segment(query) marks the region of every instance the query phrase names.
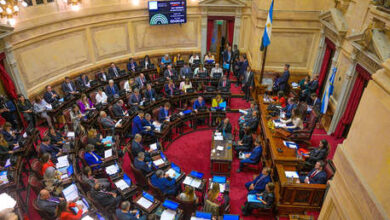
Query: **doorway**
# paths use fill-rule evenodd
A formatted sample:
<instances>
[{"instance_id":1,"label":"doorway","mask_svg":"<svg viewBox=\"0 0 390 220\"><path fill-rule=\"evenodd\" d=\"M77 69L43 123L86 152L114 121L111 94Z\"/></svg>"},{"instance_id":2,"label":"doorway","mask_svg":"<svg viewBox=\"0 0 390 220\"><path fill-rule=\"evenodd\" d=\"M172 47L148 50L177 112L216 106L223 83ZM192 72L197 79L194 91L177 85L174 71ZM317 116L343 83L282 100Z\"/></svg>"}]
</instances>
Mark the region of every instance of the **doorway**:
<instances>
[{"instance_id":1,"label":"doorway","mask_svg":"<svg viewBox=\"0 0 390 220\"><path fill-rule=\"evenodd\" d=\"M208 16L207 37L207 51L211 51L215 56L216 62L220 62L222 53L223 53L226 44L232 45L233 41L234 31L234 17L226 16Z\"/></svg>"}]
</instances>

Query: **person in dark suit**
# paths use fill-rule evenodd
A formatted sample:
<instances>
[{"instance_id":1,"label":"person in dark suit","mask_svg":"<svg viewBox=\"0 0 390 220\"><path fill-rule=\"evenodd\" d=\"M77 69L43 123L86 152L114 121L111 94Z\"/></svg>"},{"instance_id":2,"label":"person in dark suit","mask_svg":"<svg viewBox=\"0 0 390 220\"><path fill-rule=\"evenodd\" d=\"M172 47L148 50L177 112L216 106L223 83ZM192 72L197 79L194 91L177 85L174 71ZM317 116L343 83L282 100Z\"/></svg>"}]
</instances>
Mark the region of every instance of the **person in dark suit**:
<instances>
[{"instance_id":1,"label":"person in dark suit","mask_svg":"<svg viewBox=\"0 0 390 220\"><path fill-rule=\"evenodd\" d=\"M108 117L106 112L102 111L100 113L100 123L102 124L103 128L110 128L114 130L116 122L116 121L113 120L109 117ZM119 128L122 125L118 125Z\"/></svg>"},{"instance_id":2,"label":"person in dark suit","mask_svg":"<svg viewBox=\"0 0 390 220\"><path fill-rule=\"evenodd\" d=\"M161 108L158 115L158 120L161 124L162 123L167 120L169 119L170 115L170 110L169 112L170 107L170 103L168 102L163 105L165 106Z\"/></svg>"},{"instance_id":3,"label":"person in dark suit","mask_svg":"<svg viewBox=\"0 0 390 220\"><path fill-rule=\"evenodd\" d=\"M62 202L64 199L59 197L55 197L51 196L49 191L46 189L42 189L39 194L36 201L37 207L42 210L49 214L54 220L56 217L56 210L61 200Z\"/></svg>"},{"instance_id":4,"label":"person in dark suit","mask_svg":"<svg viewBox=\"0 0 390 220\"><path fill-rule=\"evenodd\" d=\"M100 157L99 155L94 152L94 146L88 143L85 149L86 151L84 155L84 159L85 161L93 170L101 168L100 167L100 163L101 165L104 161L104 158Z\"/></svg>"},{"instance_id":5,"label":"person in dark suit","mask_svg":"<svg viewBox=\"0 0 390 220\"><path fill-rule=\"evenodd\" d=\"M245 155L245 159L240 160L240 165L236 172L239 173L243 169L246 164L255 164L259 163L260 160L262 155L263 150L261 145L260 140L256 140L255 142L255 146L257 146L251 151L253 152L247 153Z\"/></svg>"},{"instance_id":6,"label":"person in dark suit","mask_svg":"<svg viewBox=\"0 0 390 220\"><path fill-rule=\"evenodd\" d=\"M141 74L135 79L136 84L137 84L139 89L143 89L147 83L147 81L144 74L143 73L139 73Z\"/></svg>"},{"instance_id":7,"label":"person in dark suit","mask_svg":"<svg viewBox=\"0 0 390 220\"><path fill-rule=\"evenodd\" d=\"M143 129L141 133L143 134L141 135L148 135L154 137L155 133L154 135L155 126L153 125L153 121L151 115L148 113L146 113L144 119L143 118L142 123Z\"/></svg>"},{"instance_id":8,"label":"person in dark suit","mask_svg":"<svg viewBox=\"0 0 390 220\"><path fill-rule=\"evenodd\" d=\"M141 212L140 212L137 210L129 210L131 209L131 205L129 201L123 201L120 206L120 208L116 209L116 216L118 220L146 220L148 216L144 215L141 216Z\"/></svg>"},{"instance_id":9,"label":"person in dark suit","mask_svg":"<svg viewBox=\"0 0 390 220\"><path fill-rule=\"evenodd\" d=\"M139 152L143 152L145 156L145 161L149 162L151 159L149 152L146 151L142 144L142 137L139 133L135 134L131 144L131 152L134 157L136 157L137 156Z\"/></svg>"},{"instance_id":10,"label":"person in dark suit","mask_svg":"<svg viewBox=\"0 0 390 220\"><path fill-rule=\"evenodd\" d=\"M52 90L51 86L49 85L47 86L46 87L46 92L44 94L44 99L47 103L51 104L60 99L60 96L55 92L57 91Z\"/></svg>"},{"instance_id":11,"label":"person in dark suit","mask_svg":"<svg viewBox=\"0 0 390 220\"><path fill-rule=\"evenodd\" d=\"M108 70L108 74L111 79L112 79L116 78L120 76L120 69L113 63L111 63L111 65Z\"/></svg>"},{"instance_id":12,"label":"person in dark suit","mask_svg":"<svg viewBox=\"0 0 390 220\"><path fill-rule=\"evenodd\" d=\"M173 78L177 76L175 75L177 75L175 70L171 68L173 67L170 65L168 65L167 68L164 73L164 77L168 80Z\"/></svg>"},{"instance_id":13,"label":"person in dark suit","mask_svg":"<svg viewBox=\"0 0 390 220\"><path fill-rule=\"evenodd\" d=\"M256 132L258 124L259 124L259 120L258 113L257 111L253 111L251 117L247 118L244 123L240 125L239 134L239 136L240 140L243 136L245 131L245 129L249 129L249 130L251 133Z\"/></svg>"},{"instance_id":14,"label":"person in dark suit","mask_svg":"<svg viewBox=\"0 0 390 220\"><path fill-rule=\"evenodd\" d=\"M99 182L96 182L94 186L91 191L91 196L94 200L94 201L99 203L102 207L116 208L119 204L121 201L121 196L114 192L108 192L103 190Z\"/></svg>"},{"instance_id":15,"label":"person in dark suit","mask_svg":"<svg viewBox=\"0 0 390 220\"><path fill-rule=\"evenodd\" d=\"M151 69L153 64L152 63L150 60L149 56L147 55L146 55L143 60L140 61L140 65L145 69Z\"/></svg>"},{"instance_id":16,"label":"person in dark suit","mask_svg":"<svg viewBox=\"0 0 390 220\"><path fill-rule=\"evenodd\" d=\"M105 70L101 69L100 70L97 75L98 80L104 82L108 81L108 80L112 78L105 72L103 71Z\"/></svg>"},{"instance_id":17,"label":"person in dark suit","mask_svg":"<svg viewBox=\"0 0 390 220\"><path fill-rule=\"evenodd\" d=\"M228 88L226 89L230 90L230 86L231 86L230 80L228 80L226 75L225 74L219 82L218 85L218 90L221 90L223 88Z\"/></svg>"},{"instance_id":18,"label":"person in dark suit","mask_svg":"<svg viewBox=\"0 0 390 220\"><path fill-rule=\"evenodd\" d=\"M290 74L289 70L290 66L289 64L285 64L284 68L284 72L282 76L280 77L279 82L279 86L278 84L279 90L279 91L282 90L280 91L285 91L288 85L288 81L289 81Z\"/></svg>"},{"instance_id":19,"label":"person in dark suit","mask_svg":"<svg viewBox=\"0 0 390 220\"><path fill-rule=\"evenodd\" d=\"M257 194L257 199L261 201L259 202L249 202L247 201L242 209L243 215L246 216L251 214L254 208L255 209L259 209L257 208L266 209L270 209L273 205L275 201L274 188L274 183L270 182L266 184L265 189L266 190L259 194Z\"/></svg>"},{"instance_id":20,"label":"person in dark suit","mask_svg":"<svg viewBox=\"0 0 390 220\"><path fill-rule=\"evenodd\" d=\"M265 185L266 187L267 183L271 182L271 176L270 178L271 168L265 167L259 175L252 181L246 183L245 186L249 192L247 193L250 194L255 194L263 192L265 189Z\"/></svg>"},{"instance_id":21,"label":"person in dark suit","mask_svg":"<svg viewBox=\"0 0 390 220\"><path fill-rule=\"evenodd\" d=\"M50 154L53 162L57 162L57 157L61 155L62 154L62 150L60 148L50 144L50 138L46 136L42 139L42 141L39 147L39 150L41 154L48 153Z\"/></svg>"},{"instance_id":22,"label":"person in dark suit","mask_svg":"<svg viewBox=\"0 0 390 220\"><path fill-rule=\"evenodd\" d=\"M145 176L151 172L153 171L151 167L151 164L147 164L145 161L145 153L143 152L139 152L137 156L134 160L134 167L139 170L141 170L144 175Z\"/></svg>"},{"instance_id":23,"label":"person in dark suit","mask_svg":"<svg viewBox=\"0 0 390 220\"><path fill-rule=\"evenodd\" d=\"M65 95L72 94L77 94L78 92L75 85L70 79L69 77L65 77L65 82L63 82L62 87L62 89Z\"/></svg>"},{"instance_id":24,"label":"person in dark suit","mask_svg":"<svg viewBox=\"0 0 390 220\"><path fill-rule=\"evenodd\" d=\"M171 179L168 174L164 174L164 171L160 170L158 170L155 172L156 173L152 175L150 180L153 186L159 188L162 192L163 194L168 195L176 195L178 191L178 188L177 188L175 179Z\"/></svg>"},{"instance_id":25,"label":"person in dark suit","mask_svg":"<svg viewBox=\"0 0 390 220\"><path fill-rule=\"evenodd\" d=\"M90 85L90 81L87 75L83 74L77 79L77 83L79 90L83 90L87 89L91 87Z\"/></svg>"},{"instance_id":26,"label":"person in dark suit","mask_svg":"<svg viewBox=\"0 0 390 220\"><path fill-rule=\"evenodd\" d=\"M293 109L297 108L296 99L293 97L289 97L291 98L288 98L286 107L281 110L285 113L285 117L288 118L286 119L291 118L292 113Z\"/></svg>"},{"instance_id":27,"label":"person in dark suit","mask_svg":"<svg viewBox=\"0 0 390 220\"><path fill-rule=\"evenodd\" d=\"M244 74L243 78L242 89L245 94L244 99L248 102L250 98L250 93L254 86L254 75L252 71L251 72L251 67L248 65L245 73Z\"/></svg>"},{"instance_id":28,"label":"person in dark suit","mask_svg":"<svg viewBox=\"0 0 390 220\"><path fill-rule=\"evenodd\" d=\"M197 109L203 108L207 107L206 106L205 102L202 96L198 96L197 101L196 99L193 105L193 110L197 112L199 110Z\"/></svg>"},{"instance_id":29,"label":"person in dark suit","mask_svg":"<svg viewBox=\"0 0 390 220\"><path fill-rule=\"evenodd\" d=\"M314 149L310 151L308 156L305 161L304 166L305 170L309 170L313 169L317 161L324 161L328 155L328 142L326 139L322 139L320 142L319 147Z\"/></svg>"},{"instance_id":30,"label":"person in dark suit","mask_svg":"<svg viewBox=\"0 0 390 220\"><path fill-rule=\"evenodd\" d=\"M149 82L146 86L146 90L144 92L144 96L147 100L154 101L156 100L156 93L154 89L153 89L151 84Z\"/></svg>"},{"instance_id":31,"label":"person in dark suit","mask_svg":"<svg viewBox=\"0 0 390 220\"><path fill-rule=\"evenodd\" d=\"M223 53L223 67L224 71L228 77L229 79L230 72L230 68L232 63L233 57L233 55L231 49L231 45L230 47L229 45Z\"/></svg>"},{"instance_id":32,"label":"person in dark suit","mask_svg":"<svg viewBox=\"0 0 390 220\"><path fill-rule=\"evenodd\" d=\"M137 65L133 58L129 58L129 62L127 64L127 70L130 72L135 72L136 70Z\"/></svg>"},{"instance_id":33,"label":"person in dark suit","mask_svg":"<svg viewBox=\"0 0 390 220\"><path fill-rule=\"evenodd\" d=\"M28 123L28 127L31 128L35 127L35 118L33 110L33 106L29 100L25 98L22 94L19 94L18 97L18 101L17 105L19 110L22 114L24 119Z\"/></svg>"},{"instance_id":34,"label":"person in dark suit","mask_svg":"<svg viewBox=\"0 0 390 220\"><path fill-rule=\"evenodd\" d=\"M318 97L316 93L312 93L310 96L310 102L308 102L308 107L309 107L313 110L318 111L316 112L320 112L321 108L321 101Z\"/></svg>"},{"instance_id":35,"label":"person in dark suit","mask_svg":"<svg viewBox=\"0 0 390 220\"><path fill-rule=\"evenodd\" d=\"M231 135L232 135L232 126L230 122L229 118L225 118L218 126L216 130L217 130L217 131L222 133L224 137Z\"/></svg>"},{"instance_id":36,"label":"person in dark suit","mask_svg":"<svg viewBox=\"0 0 390 220\"><path fill-rule=\"evenodd\" d=\"M136 108L137 110L138 108L138 107L141 103L143 100L138 88L136 88L133 90L133 94L129 97L128 104L128 105Z\"/></svg>"},{"instance_id":37,"label":"person in dark suit","mask_svg":"<svg viewBox=\"0 0 390 220\"><path fill-rule=\"evenodd\" d=\"M143 130L142 120L144 119L144 112L142 111L138 111L138 112L137 116L134 117L132 121L132 134L133 136L138 133L139 135Z\"/></svg>"},{"instance_id":38,"label":"person in dark suit","mask_svg":"<svg viewBox=\"0 0 390 220\"><path fill-rule=\"evenodd\" d=\"M323 161L317 161L313 170L308 173L307 176L299 176L299 181L296 182L298 183L315 184L326 184L327 180L327 176L325 171L323 169L325 165Z\"/></svg>"},{"instance_id":39,"label":"person in dark suit","mask_svg":"<svg viewBox=\"0 0 390 220\"><path fill-rule=\"evenodd\" d=\"M123 104L123 99L122 101L121 99L117 101L112 107L112 111L114 116L117 117L121 118L127 115L127 111L124 111L122 107L124 103Z\"/></svg>"},{"instance_id":40,"label":"person in dark suit","mask_svg":"<svg viewBox=\"0 0 390 220\"><path fill-rule=\"evenodd\" d=\"M251 151L253 143L252 133L251 132L249 128L245 128L244 130L244 134L237 143L238 144L234 144L233 147L236 153L237 158L238 156L240 151L247 152Z\"/></svg>"},{"instance_id":41,"label":"person in dark suit","mask_svg":"<svg viewBox=\"0 0 390 220\"><path fill-rule=\"evenodd\" d=\"M109 97L119 97L119 89L117 85L113 83L115 82L111 79L110 81L109 79L109 84L106 86L105 91L106 95Z\"/></svg>"},{"instance_id":42,"label":"person in dark suit","mask_svg":"<svg viewBox=\"0 0 390 220\"><path fill-rule=\"evenodd\" d=\"M189 79L193 78L193 72L192 70L186 62L183 67L180 70L180 76L183 78L191 78Z\"/></svg>"},{"instance_id":43,"label":"person in dark suit","mask_svg":"<svg viewBox=\"0 0 390 220\"><path fill-rule=\"evenodd\" d=\"M238 86L240 81L244 79L245 71L246 71L248 66L249 66L249 63L245 54L244 54L240 56L239 67L238 74L239 80L237 80L236 86Z\"/></svg>"},{"instance_id":44,"label":"person in dark suit","mask_svg":"<svg viewBox=\"0 0 390 220\"><path fill-rule=\"evenodd\" d=\"M168 96L173 96L175 91L176 91L177 88L176 87L172 80L170 80L169 79L168 84L165 85L165 94Z\"/></svg>"},{"instance_id":45,"label":"person in dark suit","mask_svg":"<svg viewBox=\"0 0 390 220\"><path fill-rule=\"evenodd\" d=\"M99 182L102 188L107 189L109 189L111 185L111 184L107 178L100 178L98 179L93 176L93 174L92 170L89 166L85 166L87 167L84 167L81 179L84 183L89 185L91 189L93 188L96 182Z\"/></svg>"}]
</instances>

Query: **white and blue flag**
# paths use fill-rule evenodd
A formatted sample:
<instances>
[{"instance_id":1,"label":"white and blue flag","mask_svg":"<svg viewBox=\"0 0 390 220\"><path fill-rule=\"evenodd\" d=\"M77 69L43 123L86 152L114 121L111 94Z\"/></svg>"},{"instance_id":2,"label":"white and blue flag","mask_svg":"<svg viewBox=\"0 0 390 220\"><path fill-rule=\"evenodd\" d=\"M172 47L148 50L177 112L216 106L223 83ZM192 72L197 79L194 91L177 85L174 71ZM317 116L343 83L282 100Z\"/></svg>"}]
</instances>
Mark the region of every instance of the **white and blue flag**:
<instances>
[{"instance_id":1,"label":"white and blue flag","mask_svg":"<svg viewBox=\"0 0 390 220\"><path fill-rule=\"evenodd\" d=\"M337 69L335 66L332 70L332 74L330 78L328 84L327 82L326 88L323 95L321 102L321 113L324 114L326 113L328 106L330 96L333 94L334 82L335 77L337 70Z\"/></svg>"},{"instance_id":2,"label":"white and blue flag","mask_svg":"<svg viewBox=\"0 0 390 220\"><path fill-rule=\"evenodd\" d=\"M272 1L268 14L267 20L265 26L263 35L262 39L261 48L260 48L262 52L271 42L271 34L272 28L273 12L274 0L272 0Z\"/></svg>"}]
</instances>

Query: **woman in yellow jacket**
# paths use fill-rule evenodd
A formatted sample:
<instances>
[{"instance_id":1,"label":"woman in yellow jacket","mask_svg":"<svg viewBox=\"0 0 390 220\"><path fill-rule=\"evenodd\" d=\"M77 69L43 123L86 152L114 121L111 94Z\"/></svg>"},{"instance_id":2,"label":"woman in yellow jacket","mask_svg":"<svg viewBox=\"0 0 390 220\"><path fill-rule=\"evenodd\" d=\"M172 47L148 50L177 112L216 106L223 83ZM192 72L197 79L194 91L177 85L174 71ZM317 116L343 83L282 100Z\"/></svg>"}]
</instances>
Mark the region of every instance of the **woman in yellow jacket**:
<instances>
[{"instance_id":1,"label":"woman in yellow jacket","mask_svg":"<svg viewBox=\"0 0 390 220\"><path fill-rule=\"evenodd\" d=\"M220 105L223 101L223 100L220 94L219 94L214 98L212 100L212 106L213 108L218 107L219 107L219 103Z\"/></svg>"}]
</instances>

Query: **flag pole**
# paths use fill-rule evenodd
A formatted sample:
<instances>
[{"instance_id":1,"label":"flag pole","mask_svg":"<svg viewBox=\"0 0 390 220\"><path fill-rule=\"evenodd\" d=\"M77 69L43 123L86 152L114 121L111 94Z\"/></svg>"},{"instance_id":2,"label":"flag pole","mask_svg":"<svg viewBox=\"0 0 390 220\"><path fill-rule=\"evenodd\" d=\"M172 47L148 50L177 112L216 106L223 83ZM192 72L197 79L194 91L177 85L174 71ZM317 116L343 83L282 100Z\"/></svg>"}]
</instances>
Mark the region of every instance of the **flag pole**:
<instances>
[{"instance_id":1,"label":"flag pole","mask_svg":"<svg viewBox=\"0 0 390 220\"><path fill-rule=\"evenodd\" d=\"M268 46L266 47L265 48L263 54L262 66L260 74L260 85L262 85L263 75L264 77L264 71L266 59Z\"/></svg>"}]
</instances>

